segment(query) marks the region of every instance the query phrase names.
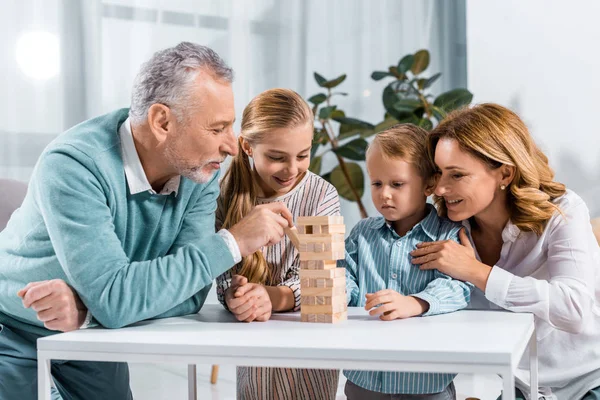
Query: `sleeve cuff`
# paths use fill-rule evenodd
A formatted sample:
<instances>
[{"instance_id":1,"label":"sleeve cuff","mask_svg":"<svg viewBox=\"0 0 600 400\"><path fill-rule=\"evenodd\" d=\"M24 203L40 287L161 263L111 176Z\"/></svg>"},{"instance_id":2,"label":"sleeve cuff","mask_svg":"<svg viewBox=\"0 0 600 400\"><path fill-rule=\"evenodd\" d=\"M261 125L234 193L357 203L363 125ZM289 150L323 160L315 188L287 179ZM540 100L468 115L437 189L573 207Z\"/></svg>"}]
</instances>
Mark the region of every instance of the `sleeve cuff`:
<instances>
[{"instance_id":1,"label":"sleeve cuff","mask_svg":"<svg viewBox=\"0 0 600 400\"><path fill-rule=\"evenodd\" d=\"M86 316L86 317L83 323L80 327L79 329L86 329L90 327L92 321L92 317L93 317L89 309L88 310Z\"/></svg>"},{"instance_id":2,"label":"sleeve cuff","mask_svg":"<svg viewBox=\"0 0 600 400\"><path fill-rule=\"evenodd\" d=\"M238 264L242 259L240 250L238 245L234 237L229 231L225 229L221 229L216 233L221 236L225 242L234 260L234 264Z\"/></svg>"},{"instance_id":3,"label":"sleeve cuff","mask_svg":"<svg viewBox=\"0 0 600 400\"><path fill-rule=\"evenodd\" d=\"M486 298L490 301L501 307L506 308L506 300L510 284L514 275L500 267L494 266L492 269L487 282L485 293Z\"/></svg>"},{"instance_id":4,"label":"sleeve cuff","mask_svg":"<svg viewBox=\"0 0 600 400\"><path fill-rule=\"evenodd\" d=\"M299 280L294 280L292 281L287 281L280 284L277 286L285 286L289 287L292 291L294 296L294 307L293 311L299 311L301 306L301 293L300 284Z\"/></svg>"},{"instance_id":5,"label":"sleeve cuff","mask_svg":"<svg viewBox=\"0 0 600 400\"><path fill-rule=\"evenodd\" d=\"M420 316L430 316L435 315L440 313L440 303L438 299L430 294L426 292L421 292L416 294L412 294L411 296L426 301L429 305L429 309L424 313Z\"/></svg>"}]
</instances>

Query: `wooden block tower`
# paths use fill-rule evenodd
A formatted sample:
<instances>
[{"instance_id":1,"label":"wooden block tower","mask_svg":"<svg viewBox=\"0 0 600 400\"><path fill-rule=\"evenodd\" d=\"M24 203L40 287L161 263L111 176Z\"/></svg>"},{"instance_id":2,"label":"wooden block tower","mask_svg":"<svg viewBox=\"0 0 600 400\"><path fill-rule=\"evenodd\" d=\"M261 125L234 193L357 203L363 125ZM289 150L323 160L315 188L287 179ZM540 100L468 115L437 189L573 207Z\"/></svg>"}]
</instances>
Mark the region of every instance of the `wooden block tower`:
<instances>
[{"instance_id":1,"label":"wooden block tower","mask_svg":"<svg viewBox=\"0 0 600 400\"><path fill-rule=\"evenodd\" d=\"M347 310L345 286L345 268L336 268L336 260L343 259L345 255L344 240L345 227L342 216L318 216L316 217L299 217L297 221L297 240L300 257L301 303L301 321L306 322L316 322L333 323L347 319Z\"/></svg>"}]
</instances>

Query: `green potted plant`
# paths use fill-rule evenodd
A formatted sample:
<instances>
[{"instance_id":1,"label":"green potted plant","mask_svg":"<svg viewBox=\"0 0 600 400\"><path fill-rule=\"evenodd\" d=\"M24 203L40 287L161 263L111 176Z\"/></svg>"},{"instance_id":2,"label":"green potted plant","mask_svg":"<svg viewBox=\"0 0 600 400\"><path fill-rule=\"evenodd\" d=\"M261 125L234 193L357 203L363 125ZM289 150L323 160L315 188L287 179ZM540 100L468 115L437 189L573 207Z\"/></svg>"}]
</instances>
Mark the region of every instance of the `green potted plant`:
<instances>
[{"instance_id":1,"label":"green potted plant","mask_svg":"<svg viewBox=\"0 0 600 400\"><path fill-rule=\"evenodd\" d=\"M365 161L365 152L368 145L367 138L398 123L411 123L430 130L446 116L448 112L469 104L473 96L468 90L461 88L450 90L435 97L428 88L441 76L441 72L428 77L423 74L429 65L430 55L427 50L420 50L415 53L402 57L397 65L390 66L387 71L374 71L371 75L371 79L378 80L391 78L391 82L384 88L381 99L385 110L383 120L375 124L346 116L345 112L333 104L334 97L348 94L334 90L346 79L346 73L330 80L315 72L314 77L318 85L325 90L310 97L308 101L313 104L313 111L315 115L315 126L310 171L320 175L333 184L343 198L357 203L362 219L368 216L361 199L364 193L364 174L362 168L356 161ZM333 152L338 162L331 171L322 171L322 160L324 153Z\"/></svg>"}]
</instances>

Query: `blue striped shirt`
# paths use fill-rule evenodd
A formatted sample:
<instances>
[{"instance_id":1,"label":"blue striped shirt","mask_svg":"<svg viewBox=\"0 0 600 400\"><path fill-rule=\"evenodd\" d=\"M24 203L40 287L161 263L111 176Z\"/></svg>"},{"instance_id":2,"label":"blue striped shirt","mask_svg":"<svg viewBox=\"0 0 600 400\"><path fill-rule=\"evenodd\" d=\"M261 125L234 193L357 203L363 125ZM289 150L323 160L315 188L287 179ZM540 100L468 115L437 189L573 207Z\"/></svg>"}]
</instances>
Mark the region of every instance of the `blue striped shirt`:
<instances>
[{"instance_id":1,"label":"blue striped shirt","mask_svg":"<svg viewBox=\"0 0 600 400\"><path fill-rule=\"evenodd\" d=\"M472 285L451 278L435 270L421 270L411 263L410 251L416 249L416 243L449 239L457 241L460 225L438 216L434 206L428 205L429 214L401 238L382 217L369 218L361 221L356 225L346 240L346 258L339 263L346 268L346 281L348 301L349 306L365 306L366 300L365 294L385 289L392 289L404 295L409 295L423 299L429 303L429 309L423 316L452 312L466 307L470 299ZM368 390L391 394L423 394L442 392L454 378L455 374L368 371L344 370L344 375L353 383Z\"/></svg>"}]
</instances>

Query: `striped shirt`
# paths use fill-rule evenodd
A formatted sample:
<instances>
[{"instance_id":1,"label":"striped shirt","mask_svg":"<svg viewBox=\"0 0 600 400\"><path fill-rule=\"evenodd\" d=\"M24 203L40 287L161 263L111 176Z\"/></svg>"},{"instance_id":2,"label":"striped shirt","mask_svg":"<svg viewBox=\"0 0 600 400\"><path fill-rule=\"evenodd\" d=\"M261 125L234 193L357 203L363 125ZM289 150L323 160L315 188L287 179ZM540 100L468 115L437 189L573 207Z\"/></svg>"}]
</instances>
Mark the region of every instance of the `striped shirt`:
<instances>
[{"instance_id":1,"label":"striped shirt","mask_svg":"<svg viewBox=\"0 0 600 400\"><path fill-rule=\"evenodd\" d=\"M257 367L237 367L237 387L238 399L304 399L331 400L335 399L338 384L339 370L300 369ZM280 202L284 203L296 221L298 216L315 216L340 215L340 206L338 194L335 188L321 177L307 170L303 179L289 192L282 196L274 198L258 198L257 204ZM299 254L287 236L275 245L261 248L278 286L289 286L294 294L295 302L293 310L298 312L301 303L299 271L300 263ZM232 275L240 271L241 263L217 278L217 298L226 309L225 292L230 286ZM217 230L221 228L225 215L220 205L216 216Z\"/></svg>"},{"instance_id":2,"label":"striped shirt","mask_svg":"<svg viewBox=\"0 0 600 400\"><path fill-rule=\"evenodd\" d=\"M402 294L417 297L429 303L429 310L422 316L428 316L455 311L466 307L470 299L472 285L451 278L435 270L422 270L411 264L410 252L416 248L416 243L449 239L457 241L461 225L439 217L434 207L428 204L429 214L401 238L382 217L369 218L361 221L356 225L346 240L346 258L338 263L346 268L346 279L348 302L349 306L366 306L366 293L373 293L385 289L392 289ZM442 392L454 378L455 374L366 371L344 370L344 375L353 383L365 389L377 392L391 394L427 394Z\"/></svg>"}]
</instances>

